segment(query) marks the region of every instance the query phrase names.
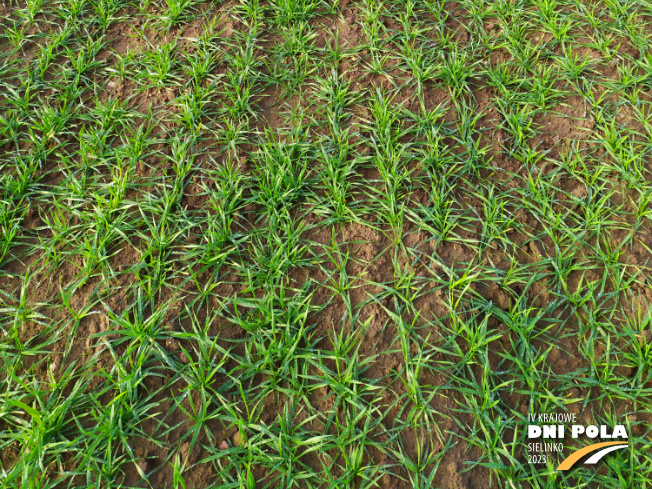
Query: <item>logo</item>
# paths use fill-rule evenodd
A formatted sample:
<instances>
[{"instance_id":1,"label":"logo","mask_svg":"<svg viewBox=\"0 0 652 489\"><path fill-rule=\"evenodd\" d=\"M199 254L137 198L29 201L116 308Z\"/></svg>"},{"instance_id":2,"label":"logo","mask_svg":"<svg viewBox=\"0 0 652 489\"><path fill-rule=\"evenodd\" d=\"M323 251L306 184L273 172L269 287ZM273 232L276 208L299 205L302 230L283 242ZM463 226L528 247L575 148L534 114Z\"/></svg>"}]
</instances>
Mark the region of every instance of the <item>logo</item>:
<instances>
[{"instance_id":1,"label":"logo","mask_svg":"<svg viewBox=\"0 0 652 489\"><path fill-rule=\"evenodd\" d=\"M556 470L569 470L579 460L586 455L595 451L599 450L583 463L588 464L595 464L606 455L611 452L628 446L627 442L601 442L603 443L598 443L587 446L575 452L569 456L558 466Z\"/></svg>"},{"instance_id":2,"label":"logo","mask_svg":"<svg viewBox=\"0 0 652 489\"><path fill-rule=\"evenodd\" d=\"M528 424L527 429L528 445L527 443L528 459L529 463L548 463L556 453L561 456L564 449L564 441L567 431L569 431L572 439L590 438L610 439L614 441L602 441L585 446L564 458L555 470L562 471L569 470L585 456L590 455L583 463L589 465L596 464L606 455L614 451L628 447L628 435L624 425L618 424L612 427L605 425L583 425L577 423L577 415L572 413L563 413L559 414L528 414L528 422L537 424ZM570 424L570 430L566 429L566 424Z\"/></svg>"}]
</instances>

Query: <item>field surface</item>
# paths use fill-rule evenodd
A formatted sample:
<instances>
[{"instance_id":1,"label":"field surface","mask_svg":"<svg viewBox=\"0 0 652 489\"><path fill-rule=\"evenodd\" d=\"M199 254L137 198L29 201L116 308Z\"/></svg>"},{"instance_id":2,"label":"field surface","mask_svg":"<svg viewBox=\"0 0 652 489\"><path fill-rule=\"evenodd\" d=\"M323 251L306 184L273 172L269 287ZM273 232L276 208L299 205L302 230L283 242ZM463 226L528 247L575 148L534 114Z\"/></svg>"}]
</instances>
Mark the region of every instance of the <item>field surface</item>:
<instances>
[{"instance_id":1,"label":"field surface","mask_svg":"<svg viewBox=\"0 0 652 489\"><path fill-rule=\"evenodd\" d=\"M191 0L1 0L0 17L0 487L28 489L409 488L652 488L652 336L649 305L652 300L652 3L647 0L340 0L253 0L202 2ZM582 424L626 425L630 444L595 464L556 472L561 453L535 465L526 452L528 413L572 413Z\"/></svg>"}]
</instances>

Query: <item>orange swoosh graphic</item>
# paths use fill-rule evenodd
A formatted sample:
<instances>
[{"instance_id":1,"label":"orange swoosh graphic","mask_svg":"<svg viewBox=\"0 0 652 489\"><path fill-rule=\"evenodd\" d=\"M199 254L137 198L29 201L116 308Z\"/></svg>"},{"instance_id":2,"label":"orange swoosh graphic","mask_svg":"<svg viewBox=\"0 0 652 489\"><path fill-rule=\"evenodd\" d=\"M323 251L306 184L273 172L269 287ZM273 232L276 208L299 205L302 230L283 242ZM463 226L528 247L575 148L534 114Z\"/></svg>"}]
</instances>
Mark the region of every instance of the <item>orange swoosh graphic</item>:
<instances>
[{"instance_id":1,"label":"orange swoosh graphic","mask_svg":"<svg viewBox=\"0 0 652 489\"><path fill-rule=\"evenodd\" d=\"M615 442L606 442L598 443L591 445L585 447L575 452L569 456L558 466L556 470L567 470L571 468L577 461L585 455L592 452L605 447L616 445L625 445L628 443L625 441L617 441Z\"/></svg>"}]
</instances>

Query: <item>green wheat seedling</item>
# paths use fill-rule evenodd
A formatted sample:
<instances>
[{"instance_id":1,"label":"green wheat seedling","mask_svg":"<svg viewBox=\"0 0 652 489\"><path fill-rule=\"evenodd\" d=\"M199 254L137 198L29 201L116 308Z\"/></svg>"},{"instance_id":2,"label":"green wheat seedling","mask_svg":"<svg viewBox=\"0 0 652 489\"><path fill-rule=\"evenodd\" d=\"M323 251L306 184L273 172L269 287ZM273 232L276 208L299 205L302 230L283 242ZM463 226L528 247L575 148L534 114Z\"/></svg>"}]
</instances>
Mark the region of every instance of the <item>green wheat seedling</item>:
<instances>
[{"instance_id":1,"label":"green wheat seedling","mask_svg":"<svg viewBox=\"0 0 652 489\"><path fill-rule=\"evenodd\" d=\"M283 0L206 4L185 0L125 2L121 0L5 0L0 15L0 488L357 488L479 486L493 488L650 487L650 288L652 193L650 179L652 58L650 54L649 2L538 0L461 1L357 0L346 2ZM595 468L580 463L569 472L557 471L554 456L539 465L528 460L527 415L564 412L607 425L625 424L629 448L606 456Z\"/></svg>"},{"instance_id":2,"label":"green wheat seedling","mask_svg":"<svg viewBox=\"0 0 652 489\"><path fill-rule=\"evenodd\" d=\"M187 22L191 16L192 7L194 6L194 0L166 0L167 10L161 18L161 21L167 31L173 26Z\"/></svg>"}]
</instances>

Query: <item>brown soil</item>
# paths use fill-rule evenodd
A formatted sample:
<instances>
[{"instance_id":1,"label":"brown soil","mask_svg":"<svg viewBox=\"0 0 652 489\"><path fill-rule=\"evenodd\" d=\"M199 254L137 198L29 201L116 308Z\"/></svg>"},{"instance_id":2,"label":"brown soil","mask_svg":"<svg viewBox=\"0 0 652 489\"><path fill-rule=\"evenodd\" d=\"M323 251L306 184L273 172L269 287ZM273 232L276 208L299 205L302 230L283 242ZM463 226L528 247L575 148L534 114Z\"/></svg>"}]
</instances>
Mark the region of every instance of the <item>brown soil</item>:
<instances>
[{"instance_id":1,"label":"brown soil","mask_svg":"<svg viewBox=\"0 0 652 489\"><path fill-rule=\"evenodd\" d=\"M380 403L386 407L407 392L400 378L405 368L403 355L397 342L397 323L390 319L397 305L384 294L382 284L394 284L398 266L415 272L416 277L443 278L451 268L462 267L476 259L478 253L462 241L480 241L480 230L460 227L452 231L461 238L440 242L428 233L403 227L403 253L393 257L392 229L376 223L376 216L362 216L362 223L321 226L318 217L309 216L314 232L307 238L315 248L330 247L333 234L340 249L350 254L346 275L359 278L349 293L352 305L365 329L360 332L362 358L378 355L363 375L387 389ZM136 280L134 267L143 260L144 245L135 239L117 242L108 263L117 273L109 282L93 279L74 285L84 262L76 256L34 278L41 286L30 291L29 300L35 304L59 303L62 289L71 288L69 307L76 311L94 305L75 325L74 337L60 339L52 348L59 353L50 359L55 373L61 374L68 362L81 361L98 353L97 368L108 368L113 362L94 335L111 331L111 315L121 315L134 300L124 292ZM566 97L552 110L535 117L533 123L543 131L529 143L533 148L549 150L548 158L560 159L567 141L579 141L581 149L588 146L587 134L596 127L593 119L585 116L584 102L578 97ZM492 166L481 177L512 185L511 175L525 173L522 164L507 156L501 147L509 137L497 124L498 114L492 101L499 96L493 88L477 86L472 93L478 111L485 114L479 121ZM169 120L175 109L173 103L182 93L179 87L141 89L133 80L112 78L98 100L117 99L143 114L154 107L162 139L175 130ZM527 210L516 213L511 250L490 245L483 255L484 262L504 271L513 255L518 263L551 272L547 259L553 256L552 242L545 246L519 237L541 233L541 225ZM466 462L475 461L482 451L457 438L457 444L441 458L436 485L442 489L488 488L489 469L478 465L468 471ZM183 475L187 488L201 489L215 483L213 465L197 463L208 454L200 445L211 441L201 436L193 452L183 434L190 421L178 409L166 423L179 426L167 434L165 442L177 447L180 459L193 467ZM255 130L267 128L281 135L288 126L288 107L302 106L307 112L318 106L307 86L304 93L286 98L280 88L260 87L256 104L263 114ZM429 373L421 381L436 393L430 401L441 433L460 432L459 426L474 423L471 414L457 411L466 399L448 385L445 375ZM148 482L155 489L171 486L172 468L164 463L170 452L143 439L136 439L132 449L140 462L125 472L122 482L127 486L142 485L140 473L153 473ZM446 290L424 290L415 300L421 336L436 346L446 340ZM350 321L342 321L347 311L345 302L323 288L316 290L313 303L329 305L309 318L317 337L323 337L317 348L332 349L331 331L351 327ZM344 0L340 18L320 17L314 23L321 26L315 45L323 46L337 29L342 41L353 47L366 42L356 9L348 9ZM160 290L161 301L171 303L164 320L169 330L182 331L189 326L177 320L183 307L201 292L176 276ZM107 31L108 47L98 56L109 66L120 56L149 49L142 39L127 37L140 27L126 22L112 25ZM590 367L585 360L571 353L578 350L578 342L565 339L551 350L545 362L557 376ZM351 56L342 62L338 71L358 90L391 89L388 78L377 75L364 77L359 58ZM504 311L510 309L522 291L489 279L474 292ZM7 262L0 277L0 288L13 294L28 268L41 262L42 255ZM206 306L205 316L221 305L220 301L242 294L237 270L225 272ZM445 447L431 432L405 430L401 434L404 450L412 459L417 457L417 443L431 443L437 453ZM181 204L186 212L208 212L199 177L186 187ZM559 189L560 212L584 198L587 192L584 183L568 178ZM162 144L157 153L138 167L135 177L143 181L165 173L167 163ZM646 265L652 257L649 233L620 259L633 267ZM451 102L451 94L433 80L424 87L426 111ZM242 446L245 442L235 427L215 422L211 429L222 447ZM553 299L544 280L528 289L527 306L546 308ZM26 233L39 234L49 209L30 209L21 223ZM409 488L409 473L386 473L378 481L378 488ZM324 271L298 269L290 272L293 287L301 287L307 279L327 282ZM243 331L225 321L210 328L222 341L245 337ZM187 365L192 345L170 339L162 347ZM481 208L482 203L472 195L473 183L454 189L470 213ZM166 36L195 38L202 32L203 15ZM286 407L283 398L265 398L264 420L272 421ZM378 172L372 168L361 168L356 182L381 189ZM644 308L652 298L652 290L638 285L631 302ZM219 24L226 38L245 27L223 14ZM311 393L315 405L330 409L333 401L325 387ZM414 87L402 89L392 104L409 106L416 99ZM383 466L395 460L379 450L365 454L365 461ZM468 33L461 28L463 21L452 18L446 23L462 44L468 41ZM31 321L21 330L24 342L39 336L43 325ZM599 280L600 270L568 277L571 291L583 280ZM68 321L72 318L66 309L42 309L50 321ZM146 380L147 390L187 387L167 384L168 379L152 377ZM238 216L244 226L253 226L261 209L247 208ZM404 407L398 404L385 415L381 425L389 430ZM494 317L492 326L505 334L497 343L507 351L511 332ZM526 396L513 395L503 402L526 413ZM356 106L352 124L363 122L370 114L363 101ZM153 45L164 41L166 35L151 28L145 32ZM4 466L17 457L14 448L0 451L0 460ZM159 416L142 425L146 433L156 433ZM407 204L427 203L427 196L416 193ZM496 66L507 53L493 53L491 63ZM382 442L385 435L379 427L372 435ZM206 272L198 280L205 284L214 279ZM453 122L456 116L452 109L443 116ZM448 358L438 353L431 360L445 362ZM261 469L253 475L262 480L268 475ZM192 42L185 40L180 48L192 50ZM615 236L616 242L625 238L627 223L623 223L623 236ZM335 267L323 260L323 268L332 272ZM49 177L54 185L60 167ZM188 399L181 404L189 411L192 403ZM172 410L172 405L161 405L159 411ZM200 12L208 12L211 4L203 4ZM320 467L318 458L305 462ZM407 74L394 71L396 78L405 78ZM387 25L390 30L400 30L400 25ZM624 111L623 118L631 121L632 115ZM225 66L217 66L216 72L223 73ZM583 389L572 395L582 397Z\"/></svg>"}]
</instances>

